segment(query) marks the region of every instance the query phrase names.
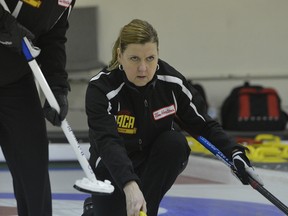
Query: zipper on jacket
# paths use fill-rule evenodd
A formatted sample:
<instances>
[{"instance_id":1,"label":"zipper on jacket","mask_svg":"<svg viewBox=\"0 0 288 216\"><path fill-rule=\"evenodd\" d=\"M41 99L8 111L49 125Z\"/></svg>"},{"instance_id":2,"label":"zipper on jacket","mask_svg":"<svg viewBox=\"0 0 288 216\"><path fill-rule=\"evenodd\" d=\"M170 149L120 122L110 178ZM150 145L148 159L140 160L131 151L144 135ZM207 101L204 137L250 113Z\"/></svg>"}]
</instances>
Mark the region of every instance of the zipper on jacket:
<instances>
[{"instance_id":1,"label":"zipper on jacket","mask_svg":"<svg viewBox=\"0 0 288 216\"><path fill-rule=\"evenodd\" d=\"M143 126L142 133L142 137L143 139L143 135L146 133L144 132L147 128L147 124L148 110L148 103L147 99L144 99L144 116L143 123L142 128ZM140 137L138 141L139 147L139 148L142 152L143 148L143 141Z\"/></svg>"},{"instance_id":2,"label":"zipper on jacket","mask_svg":"<svg viewBox=\"0 0 288 216\"><path fill-rule=\"evenodd\" d=\"M149 108L148 107L148 103L146 99L145 98L144 103L145 108ZM147 114L147 110L145 109L145 114Z\"/></svg>"},{"instance_id":3,"label":"zipper on jacket","mask_svg":"<svg viewBox=\"0 0 288 216\"><path fill-rule=\"evenodd\" d=\"M139 147L139 149L142 151L143 150L142 145L142 139L140 137L138 141Z\"/></svg>"}]
</instances>

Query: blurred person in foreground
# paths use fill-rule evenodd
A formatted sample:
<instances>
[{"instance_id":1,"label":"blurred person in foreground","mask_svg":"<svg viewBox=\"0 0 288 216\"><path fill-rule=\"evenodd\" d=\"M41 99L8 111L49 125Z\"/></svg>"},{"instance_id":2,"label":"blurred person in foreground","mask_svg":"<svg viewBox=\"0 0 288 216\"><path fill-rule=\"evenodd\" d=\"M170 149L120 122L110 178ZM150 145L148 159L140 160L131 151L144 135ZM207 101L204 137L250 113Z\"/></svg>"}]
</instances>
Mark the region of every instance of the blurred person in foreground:
<instances>
[{"instance_id":1,"label":"blurred person in foreground","mask_svg":"<svg viewBox=\"0 0 288 216\"><path fill-rule=\"evenodd\" d=\"M17 203L18 216L52 216L51 192L48 168L49 157L48 156L48 140L44 115L53 125L60 126L68 111L67 95L69 86L65 69L66 59L65 45L66 39L65 35L69 25L67 20L76 0L25 0L21 1L15 0L5 0L6 4L11 12L11 14L0 5L0 118L0 144L13 179L13 187L15 196ZM43 110L32 72L22 51L22 41L25 36L30 41L42 50L36 59L39 64L44 75L60 106L60 113L58 114L46 101Z\"/></svg>"}]
</instances>

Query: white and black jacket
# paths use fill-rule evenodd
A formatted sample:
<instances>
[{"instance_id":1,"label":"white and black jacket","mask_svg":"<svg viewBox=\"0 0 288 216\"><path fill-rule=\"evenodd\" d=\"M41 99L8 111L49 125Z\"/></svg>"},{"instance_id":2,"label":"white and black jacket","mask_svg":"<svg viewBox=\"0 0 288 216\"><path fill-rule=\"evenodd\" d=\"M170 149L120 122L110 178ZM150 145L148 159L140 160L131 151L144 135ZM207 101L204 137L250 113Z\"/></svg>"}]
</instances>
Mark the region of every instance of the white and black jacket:
<instances>
[{"instance_id":1,"label":"white and black jacket","mask_svg":"<svg viewBox=\"0 0 288 216\"><path fill-rule=\"evenodd\" d=\"M106 167L118 185L122 188L125 183L131 180L139 180L133 170L133 165L140 163L143 158L137 158L136 151L145 152L160 133L173 129L176 119L180 120L180 126L185 125L185 130L192 135L201 135L209 140L221 150L224 154L230 158L232 149L236 147L241 147L229 138L223 131L220 125L207 115L205 104L203 99L200 95L187 81L185 77L164 61L159 60L159 70L157 70L153 80L144 87L137 87L128 81L123 70L116 69L110 72L105 69L91 79L87 90L86 99L86 112L88 117L89 131L91 146L90 150L91 156L91 161L95 162L100 157Z\"/></svg>"}]
</instances>

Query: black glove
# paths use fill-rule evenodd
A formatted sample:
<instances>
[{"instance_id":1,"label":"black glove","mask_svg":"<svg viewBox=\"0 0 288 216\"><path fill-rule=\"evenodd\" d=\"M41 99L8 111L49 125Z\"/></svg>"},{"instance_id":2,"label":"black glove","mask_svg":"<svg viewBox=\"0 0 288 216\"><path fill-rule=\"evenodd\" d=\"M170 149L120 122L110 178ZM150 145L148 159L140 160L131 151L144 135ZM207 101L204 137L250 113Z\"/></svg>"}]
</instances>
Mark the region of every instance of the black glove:
<instances>
[{"instance_id":1,"label":"black glove","mask_svg":"<svg viewBox=\"0 0 288 216\"><path fill-rule=\"evenodd\" d=\"M232 156L234 166L236 170L236 174L237 176L244 185L250 184L248 178L249 176L256 180L257 181L262 185L263 185L263 181L262 180L251 165L249 160L243 151L239 150L235 151Z\"/></svg>"},{"instance_id":2,"label":"black glove","mask_svg":"<svg viewBox=\"0 0 288 216\"><path fill-rule=\"evenodd\" d=\"M32 40L34 39L34 35L26 28L17 22L17 21L12 15L5 11L4 11L0 21L0 44L1 44L9 48L13 51L19 53L21 53L22 49L22 39L26 36L28 40Z\"/></svg>"},{"instance_id":3,"label":"black glove","mask_svg":"<svg viewBox=\"0 0 288 216\"><path fill-rule=\"evenodd\" d=\"M67 97L68 91L69 90L58 87L51 88L51 89L59 105L60 109L60 113L58 114L56 110L50 106L47 100L46 99L43 108L44 115L49 122L50 122L55 126L61 126L61 122L64 120L68 112L68 102Z\"/></svg>"}]
</instances>

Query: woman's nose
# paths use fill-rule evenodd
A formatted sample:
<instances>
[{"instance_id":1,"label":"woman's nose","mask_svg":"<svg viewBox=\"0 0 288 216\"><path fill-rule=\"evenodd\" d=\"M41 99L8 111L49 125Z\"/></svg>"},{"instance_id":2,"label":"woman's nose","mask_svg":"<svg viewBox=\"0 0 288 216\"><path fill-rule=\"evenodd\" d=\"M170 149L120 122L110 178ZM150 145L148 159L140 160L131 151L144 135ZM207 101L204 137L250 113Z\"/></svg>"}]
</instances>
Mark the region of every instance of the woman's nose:
<instances>
[{"instance_id":1,"label":"woman's nose","mask_svg":"<svg viewBox=\"0 0 288 216\"><path fill-rule=\"evenodd\" d=\"M143 72L147 70L147 66L145 62L141 62L139 66L138 67L138 71Z\"/></svg>"}]
</instances>

